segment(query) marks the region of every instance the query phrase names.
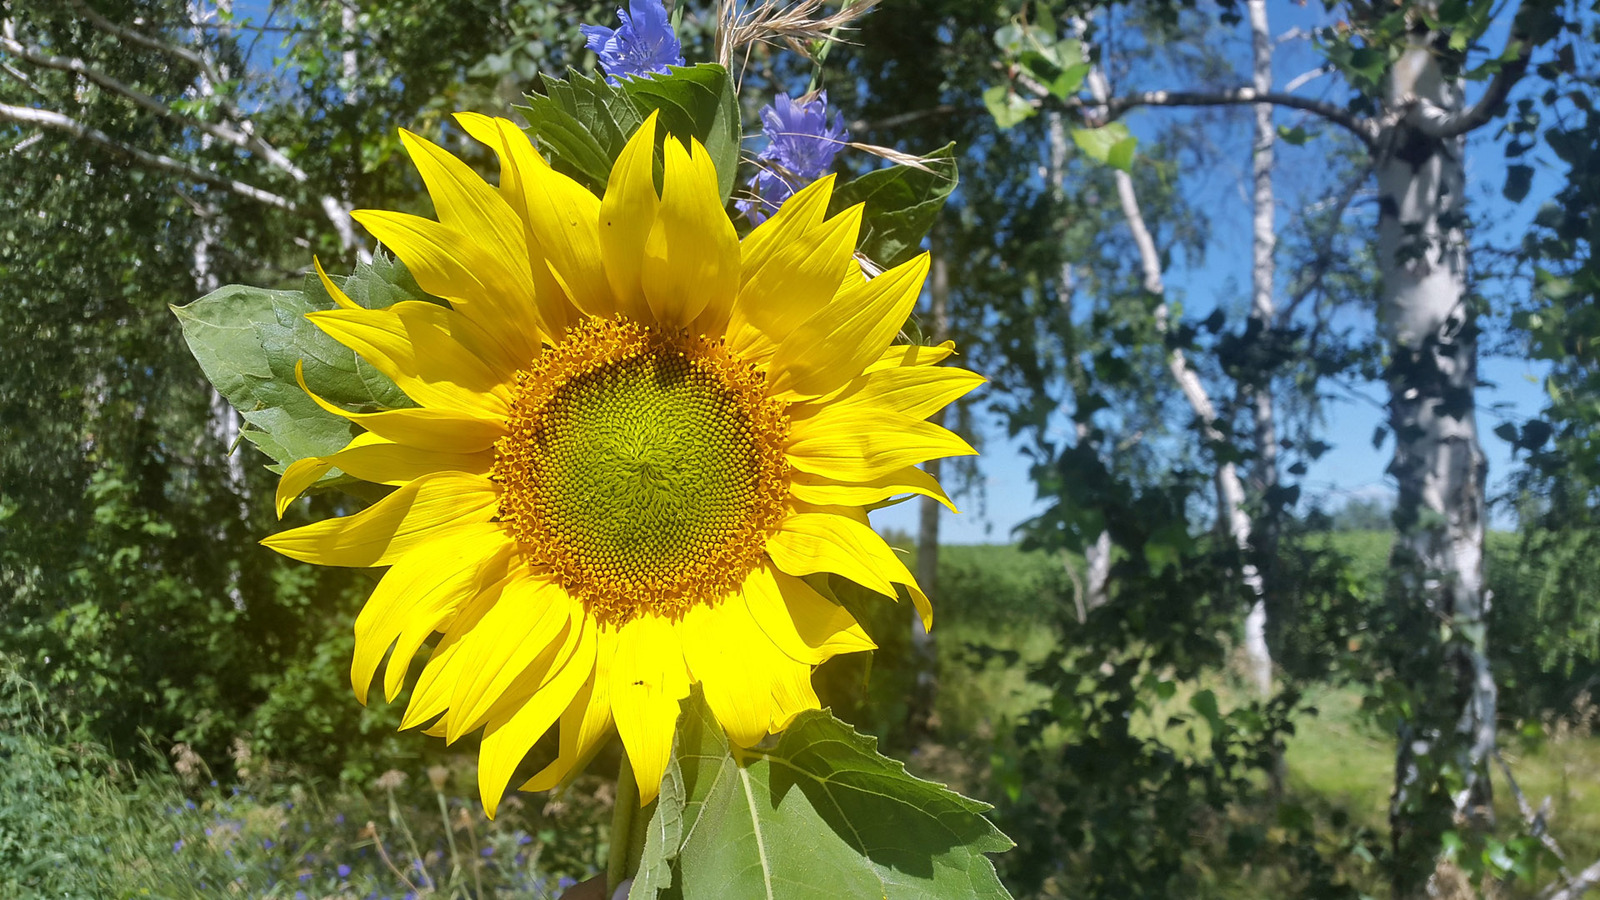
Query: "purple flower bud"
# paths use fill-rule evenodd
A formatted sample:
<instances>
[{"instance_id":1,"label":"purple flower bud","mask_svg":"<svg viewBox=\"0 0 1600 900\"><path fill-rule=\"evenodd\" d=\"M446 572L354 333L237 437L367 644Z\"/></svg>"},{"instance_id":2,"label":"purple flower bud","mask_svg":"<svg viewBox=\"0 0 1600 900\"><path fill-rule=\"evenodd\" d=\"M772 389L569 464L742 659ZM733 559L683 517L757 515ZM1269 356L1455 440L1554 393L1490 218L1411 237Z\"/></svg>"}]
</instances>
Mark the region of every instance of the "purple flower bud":
<instances>
[{"instance_id":1,"label":"purple flower bud","mask_svg":"<svg viewBox=\"0 0 1600 900\"><path fill-rule=\"evenodd\" d=\"M826 173L848 138L841 115L836 112L831 123L827 121L827 96L825 90L810 100L795 101L785 93L761 110L763 131L770 143L757 156L759 170L750 185L756 199L738 201L737 206L753 224L760 224L797 190Z\"/></svg>"},{"instance_id":2,"label":"purple flower bud","mask_svg":"<svg viewBox=\"0 0 1600 900\"><path fill-rule=\"evenodd\" d=\"M347 878L351 873L351 868L345 864L338 864L337 871L338 877L342 879Z\"/></svg>"},{"instance_id":3,"label":"purple flower bud","mask_svg":"<svg viewBox=\"0 0 1600 900\"><path fill-rule=\"evenodd\" d=\"M613 84L618 79L666 72L669 65L684 65L680 42L674 33L661 0L630 0L628 11L616 10L622 25L616 29L593 25L580 25L580 31L586 36L586 47L598 55L601 67Z\"/></svg>"}]
</instances>

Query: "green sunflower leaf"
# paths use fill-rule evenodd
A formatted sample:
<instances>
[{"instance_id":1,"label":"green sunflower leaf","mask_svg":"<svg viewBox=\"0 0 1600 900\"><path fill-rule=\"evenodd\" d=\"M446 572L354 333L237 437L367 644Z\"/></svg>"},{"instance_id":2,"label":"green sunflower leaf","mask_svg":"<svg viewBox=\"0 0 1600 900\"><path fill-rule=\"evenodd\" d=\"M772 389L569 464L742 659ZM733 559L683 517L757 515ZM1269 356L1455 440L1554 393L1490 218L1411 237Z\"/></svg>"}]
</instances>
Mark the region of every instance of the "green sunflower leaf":
<instances>
[{"instance_id":1,"label":"green sunflower leaf","mask_svg":"<svg viewBox=\"0 0 1600 900\"><path fill-rule=\"evenodd\" d=\"M300 387L295 378L295 362L303 361L307 386L330 402L357 412L414 405L391 380L305 319L306 313L335 307L314 276L299 291L271 290L239 285L226 286L185 306L173 308L190 349L207 378L244 418L243 435L271 458L274 472L297 460L341 450L359 430L346 420L321 409ZM380 308L402 300L428 299L401 263L379 256L347 278L335 279L352 299L364 306Z\"/></svg>"},{"instance_id":2,"label":"green sunflower leaf","mask_svg":"<svg viewBox=\"0 0 1600 900\"><path fill-rule=\"evenodd\" d=\"M528 95L528 106L517 108L528 123L528 131L551 158L552 165L598 194L603 193L612 165L635 130L652 111L660 110L660 121L666 133L681 138L694 137L705 146L715 165L723 202L731 196L738 167L741 134L737 97L728 71L719 65L705 64L670 68L669 74L629 79L612 86L601 76L569 71L567 79L543 78L543 93Z\"/></svg>"},{"instance_id":3,"label":"green sunflower leaf","mask_svg":"<svg viewBox=\"0 0 1600 900\"><path fill-rule=\"evenodd\" d=\"M875 739L861 735L825 710L802 713L769 751L732 748L698 689L683 703L674 752L646 838L642 861L629 900L653 900L661 892L688 900L724 897L835 900L842 897L918 898L1009 898L986 854L1002 852L1014 845L982 816L990 807L908 774L900 763L877 753Z\"/></svg>"},{"instance_id":4,"label":"green sunflower leaf","mask_svg":"<svg viewBox=\"0 0 1600 900\"><path fill-rule=\"evenodd\" d=\"M839 187L833 194L829 210L831 216L859 202L866 203L858 249L874 262L886 268L897 265L914 256L958 181L953 142L922 158L920 166L897 165L868 172Z\"/></svg>"}]
</instances>

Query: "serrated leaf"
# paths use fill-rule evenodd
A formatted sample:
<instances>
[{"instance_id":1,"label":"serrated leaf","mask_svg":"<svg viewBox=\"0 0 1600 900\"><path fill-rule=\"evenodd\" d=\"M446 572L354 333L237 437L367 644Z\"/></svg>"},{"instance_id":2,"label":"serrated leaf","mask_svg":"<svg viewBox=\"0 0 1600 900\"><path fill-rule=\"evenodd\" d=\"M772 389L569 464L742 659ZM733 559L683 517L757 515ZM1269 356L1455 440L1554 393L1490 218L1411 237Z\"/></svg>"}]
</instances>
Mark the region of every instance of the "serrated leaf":
<instances>
[{"instance_id":1,"label":"serrated leaf","mask_svg":"<svg viewBox=\"0 0 1600 900\"><path fill-rule=\"evenodd\" d=\"M1113 122L1099 128L1091 129L1074 129L1070 132L1074 141L1081 151L1095 160L1125 171L1129 171L1138 141L1123 122Z\"/></svg>"},{"instance_id":2,"label":"serrated leaf","mask_svg":"<svg viewBox=\"0 0 1600 900\"><path fill-rule=\"evenodd\" d=\"M829 209L830 216L858 202L866 203L858 249L883 268L892 267L914 256L958 180L953 143L923 157L925 169L899 165L868 172L843 185L834 192Z\"/></svg>"},{"instance_id":3,"label":"serrated leaf","mask_svg":"<svg viewBox=\"0 0 1600 900\"><path fill-rule=\"evenodd\" d=\"M295 362L303 360L306 382L317 393L334 404L368 410L414 406L392 381L310 323L305 314L335 306L313 277L302 291L271 290L239 285L226 286L183 307L173 307L191 351L208 379L245 419L244 436L273 459L275 472L297 459L337 452L359 430L344 419L321 410L295 380ZM343 281L345 291L375 309L401 300L425 298L401 264L380 258Z\"/></svg>"},{"instance_id":4,"label":"serrated leaf","mask_svg":"<svg viewBox=\"0 0 1600 900\"><path fill-rule=\"evenodd\" d=\"M736 93L728 71L718 65L704 64L687 67L669 67L669 74L629 79L611 85L602 76L569 71L567 79L544 78L544 94L528 95L528 106L517 108L529 124L527 129L548 155L553 166L598 194L603 193L612 165L634 131L652 111L658 110L664 131L681 139L693 136L705 146L714 163L723 200L731 196L738 167L741 133Z\"/></svg>"},{"instance_id":5,"label":"serrated leaf","mask_svg":"<svg viewBox=\"0 0 1600 900\"><path fill-rule=\"evenodd\" d=\"M803 712L782 735L774 749L745 751L732 747L697 689L683 704L673 758L651 826L650 837L671 835L675 816L682 843L668 856L666 839L648 844L629 900L653 900L663 886L656 874L668 867L673 875L670 895L690 900L733 897L784 900L877 897L886 900L956 898L1009 898L985 854L1007 851L1013 844L982 816L990 807L908 774L901 764L877 753L875 739L861 735L823 710Z\"/></svg>"}]
</instances>

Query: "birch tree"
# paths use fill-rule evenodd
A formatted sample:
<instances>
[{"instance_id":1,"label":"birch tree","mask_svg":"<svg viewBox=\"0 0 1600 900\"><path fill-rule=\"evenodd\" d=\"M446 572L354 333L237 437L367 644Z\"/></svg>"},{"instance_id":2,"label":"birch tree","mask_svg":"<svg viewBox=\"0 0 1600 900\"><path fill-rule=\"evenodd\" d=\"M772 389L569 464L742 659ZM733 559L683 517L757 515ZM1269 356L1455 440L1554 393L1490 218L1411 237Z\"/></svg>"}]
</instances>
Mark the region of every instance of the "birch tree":
<instances>
[{"instance_id":1,"label":"birch tree","mask_svg":"<svg viewBox=\"0 0 1600 900\"><path fill-rule=\"evenodd\" d=\"M1398 667L1414 697L1400 723L1392 814L1396 896L1412 896L1423 890L1433 868L1440 833L1453 816L1482 821L1489 816L1488 762L1495 746L1495 684L1486 654L1488 598L1483 587L1484 459L1478 438L1473 393L1477 378L1477 314L1470 296L1465 199L1464 137L1501 117L1508 96L1526 72L1536 45L1556 33L1556 6L1546 0L1522 0L1503 48L1483 65L1492 76L1474 102L1467 104L1468 51L1489 27L1487 16L1463 8L1410 4L1393 13L1356 3L1348 8L1351 29L1324 34L1331 60L1357 92L1349 107L1273 88L1257 54L1251 84L1228 89L1097 92L1092 77L1087 92L1035 91L1039 107L1072 113L1082 127L1105 134L1126 112L1143 107L1276 106L1301 111L1356 137L1366 149L1378 179L1379 213L1373 240L1382 275L1378 322L1388 346L1389 427L1396 443L1390 471L1400 490L1396 518L1402 529L1391 559L1392 589L1427 640L1407 635L1413 649ZM1265 315L1270 298L1258 281L1251 315ZM1257 409L1257 427L1272 421L1267 410ZM1253 33L1265 33L1251 3ZM1460 772L1460 785L1448 786L1446 772ZM1256 271L1265 248L1257 241Z\"/></svg>"}]
</instances>

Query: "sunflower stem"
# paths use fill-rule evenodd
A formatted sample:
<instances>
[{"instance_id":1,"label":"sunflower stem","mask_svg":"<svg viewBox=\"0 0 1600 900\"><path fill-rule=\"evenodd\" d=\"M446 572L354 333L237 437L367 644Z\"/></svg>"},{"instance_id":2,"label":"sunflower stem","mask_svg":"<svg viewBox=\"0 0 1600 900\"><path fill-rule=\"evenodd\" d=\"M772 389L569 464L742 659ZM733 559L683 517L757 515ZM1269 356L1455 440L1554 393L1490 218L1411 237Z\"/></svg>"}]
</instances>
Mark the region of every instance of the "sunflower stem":
<instances>
[{"instance_id":1,"label":"sunflower stem","mask_svg":"<svg viewBox=\"0 0 1600 900\"><path fill-rule=\"evenodd\" d=\"M610 897L629 873L629 865L633 855L632 846L634 831L633 822L639 812L639 798L636 781L628 753L623 749L619 767L615 802L610 834L606 880L606 896Z\"/></svg>"}]
</instances>

